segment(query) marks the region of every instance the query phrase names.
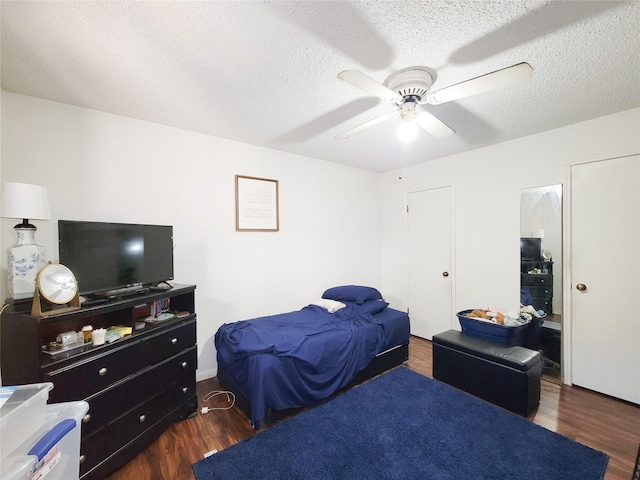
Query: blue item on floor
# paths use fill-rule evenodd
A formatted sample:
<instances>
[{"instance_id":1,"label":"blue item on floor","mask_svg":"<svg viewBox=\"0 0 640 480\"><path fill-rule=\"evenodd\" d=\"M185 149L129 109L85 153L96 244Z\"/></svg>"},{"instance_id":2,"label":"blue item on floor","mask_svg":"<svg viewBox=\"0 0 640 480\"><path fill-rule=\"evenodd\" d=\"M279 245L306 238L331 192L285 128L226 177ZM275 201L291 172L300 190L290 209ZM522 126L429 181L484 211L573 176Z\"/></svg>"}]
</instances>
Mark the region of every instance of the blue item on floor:
<instances>
[{"instance_id":1,"label":"blue item on floor","mask_svg":"<svg viewBox=\"0 0 640 480\"><path fill-rule=\"evenodd\" d=\"M398 367L342 394L333 399L264 430L192 465L197 480L208 480L233 478L273 480L305 480L366 478L371 479L438 479L443 480L476 479L508 480L517 479L572 480L602 480L608 461L607 455L438 381L423 376L404 367Z\"/></svg>"},{"instance_id":2,"label":"blue item on floor","mask_svg":"<svg viewBox=\"0 0 640 480\"><path fill-rule=\"evenodd\" d=\"M473 310L464 310L457 313L458 318L463 332L471 335L500 343L506 345L513 345L524 346L525 340L525 335L529 325L527 324L519 326L507 326L466 316Z\"/></svg>"}]
</instances>

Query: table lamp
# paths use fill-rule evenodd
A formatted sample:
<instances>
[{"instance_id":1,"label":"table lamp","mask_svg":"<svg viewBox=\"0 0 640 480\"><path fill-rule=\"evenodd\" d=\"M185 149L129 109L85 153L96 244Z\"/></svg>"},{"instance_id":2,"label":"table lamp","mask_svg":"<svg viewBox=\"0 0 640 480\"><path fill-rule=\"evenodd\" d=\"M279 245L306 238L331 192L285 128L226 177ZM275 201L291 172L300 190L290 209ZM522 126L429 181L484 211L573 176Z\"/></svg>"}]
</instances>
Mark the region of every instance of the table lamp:
<instances>
[{"instance_id":1,"label":"table lamp","mask_svg":"<svg viewBox=\"0 0 640 480\"><path fill-rule=\"evenodd\" d=\"M35 233L37 228L29 223L29 219L50 220L50 214L47 191L45 187L25 183L7 182L4 186L2 198L1 216L5 218L14 218L23 219L22 223L18 224L14 228L17 233L17 242L9 248L8 267L9 290L12 298L17 299L31 298L34 294L36 276L45 265L45 247L35 244Z\"/></svg>"}]
</instances>

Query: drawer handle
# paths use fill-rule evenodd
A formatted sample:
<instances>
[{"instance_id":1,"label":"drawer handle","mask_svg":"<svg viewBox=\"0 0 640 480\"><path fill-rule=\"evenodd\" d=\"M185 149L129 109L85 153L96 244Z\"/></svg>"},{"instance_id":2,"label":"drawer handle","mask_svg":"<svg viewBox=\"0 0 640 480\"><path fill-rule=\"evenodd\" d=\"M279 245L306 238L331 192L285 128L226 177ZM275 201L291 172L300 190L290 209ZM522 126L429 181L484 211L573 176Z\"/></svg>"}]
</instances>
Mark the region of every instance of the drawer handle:
<instances>
[{"instance_id":1,"label":"drawer handle","mask_svg":"<svg viewBox=\"0 0 640 480\"><path fill-rule=\"evenodd\" d=\"M82 422L86 424L87 423L91 420L91 415L89 414L87 414L83 417Z\"/></svg>"},{"instance_id":2,"label":"drawer handle","mask_svg":"<svg viewBox=\"0 0 640 480\"><path fill-rule=\"evenodd\" d=\"M181 389L183 391L181 392L186 394L188 391L188 387L184 387Z\"/></svg>"},{"instance_id":3,"label":"drawer handle","mask_svg":"<svg viewBox=\"0 0 640 480\"><path fill-rule=\"evenodd\" d=\"M104 368L100 368L98 372L100 376L102 376L106 375L107 371L107 368L103 367Z\"/></svg>"},{"instance_id":4,"label":"drawer handle","mask_svg":"<svg viewBox=\"0 0 640 480\"><path fill-rule=\"evenodd\" d=\"M83 454L79 456L79 463L81 464L86 460L86 456Z\"/></svg>"},{"instance_id":5,"label":"drawer handle","mask_svg":"<svg viewBox=\"0 0 640 480\"><path fill-rule=\"evenodd\" d=\"M181 363L182 368L186 368L187 367L187 363L186 361Z\"/></svg>"},{"instance_id":6,"label":"drawer handle","mask_svg":"<svg viewBox=\"0 0 640 480\"><path fill-rule=\"evenodd\" d=\"M146 421L146 414L145 416L144 414L139 417L139 422L142 423Z\"/></svg>"},{"instance_id":7,"label":"drawer handle","mask_svg":"<svg viewBox=\"0 0 640 480\"><path fill-rule=\"evenodd\" d=\"M171 340L171 344L175 344L174 345L178 342L177 338L172 338Z\"/></svg>"}]
</instances>

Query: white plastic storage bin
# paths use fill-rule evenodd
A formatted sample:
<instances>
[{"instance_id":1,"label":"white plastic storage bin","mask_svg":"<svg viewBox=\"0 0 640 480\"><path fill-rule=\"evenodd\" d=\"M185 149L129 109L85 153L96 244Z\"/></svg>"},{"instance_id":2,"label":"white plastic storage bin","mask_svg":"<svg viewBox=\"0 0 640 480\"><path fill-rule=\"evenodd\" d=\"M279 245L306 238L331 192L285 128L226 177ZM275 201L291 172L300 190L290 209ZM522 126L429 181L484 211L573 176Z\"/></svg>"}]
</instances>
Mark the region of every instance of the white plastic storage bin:
<instances>
[{"instance_id":1,"label":"white plastic storage bin","mask_svg":"<svg viewBox=\"0 0 640 480\"><path fill-rule=\"evenodd\" d=\"M4 480L73 480L79 478L79 458L82 420L89 408L87 402L81 401L45 405L42 411L42 420L39 426L19 445L11 451L4 449L4 444L2 445L0 469L0 477ZM9 437L11 432L5 432L3 423L3 437Z\"/></svg>"},{"instance_id":2,"label":"white plastic storage bin","mask_svg":"<svg viewBox=\"0 0 640 480\"><path fill-rule=\"evenodd\" d=\"M5 455L11 453L45 423L45 413L49 392L54 387L51 382L35 384L4 387L0 387L0 460L4 459Z\"/></svg>"}]
</instances>

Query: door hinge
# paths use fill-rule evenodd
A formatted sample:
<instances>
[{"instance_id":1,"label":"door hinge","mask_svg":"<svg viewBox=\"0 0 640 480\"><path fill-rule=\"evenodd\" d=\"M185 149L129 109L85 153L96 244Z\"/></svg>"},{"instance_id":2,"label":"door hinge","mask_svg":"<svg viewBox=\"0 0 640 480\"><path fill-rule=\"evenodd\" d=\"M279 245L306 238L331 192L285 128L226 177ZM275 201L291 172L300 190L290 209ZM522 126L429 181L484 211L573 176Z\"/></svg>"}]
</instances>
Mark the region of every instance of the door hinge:
<instances>
[{"instance_id":1,"label":"door hinge","mask_svg":"<svg viewBox=\"0 0 640 480\"><path fill-rule=\"evenodd\" d=\"M410 212L409 211L409 207L410 206L406 205L406 213Z\"/></svg>"},{"instance_id":2,"label":"door hinge","mask_svg":"<svg viewBox=\"0 0 640 480\"><path fill-rule=\"evenodd\" d=\"M408 306L407 308L407 314L409 314L409 310L410 310Z\"/></svg>"}]
</instances>

